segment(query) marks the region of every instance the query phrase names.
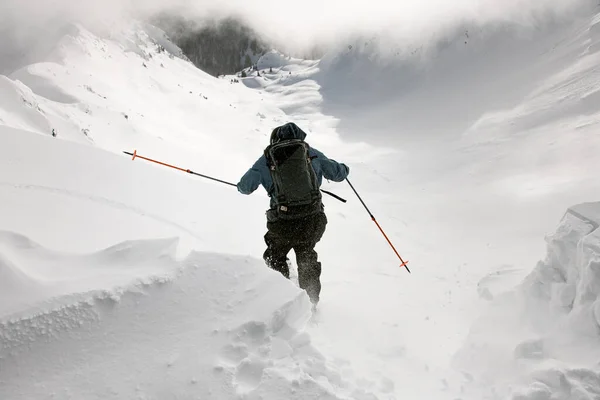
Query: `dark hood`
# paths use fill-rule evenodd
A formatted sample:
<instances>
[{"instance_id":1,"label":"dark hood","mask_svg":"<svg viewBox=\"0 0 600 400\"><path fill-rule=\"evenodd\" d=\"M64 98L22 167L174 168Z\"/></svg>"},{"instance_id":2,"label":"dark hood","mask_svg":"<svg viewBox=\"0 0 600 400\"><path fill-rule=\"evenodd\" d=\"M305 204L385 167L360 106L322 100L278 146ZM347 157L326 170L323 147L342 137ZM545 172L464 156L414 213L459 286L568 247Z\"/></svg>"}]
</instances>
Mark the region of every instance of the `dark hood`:
<instances>
[{"instance_id":1,"label":"dark hood","mask_svg":"<svg viewBox=\"0 0 600 400\"><path fill-rule=\"evenodd\" d=\"M278 127L273 130L271 136L270 143L272 144L284 140L296 139L303 140L307 137L306 133L299 128L295 123L288 123Z\"/></svg>"}]
</instances>

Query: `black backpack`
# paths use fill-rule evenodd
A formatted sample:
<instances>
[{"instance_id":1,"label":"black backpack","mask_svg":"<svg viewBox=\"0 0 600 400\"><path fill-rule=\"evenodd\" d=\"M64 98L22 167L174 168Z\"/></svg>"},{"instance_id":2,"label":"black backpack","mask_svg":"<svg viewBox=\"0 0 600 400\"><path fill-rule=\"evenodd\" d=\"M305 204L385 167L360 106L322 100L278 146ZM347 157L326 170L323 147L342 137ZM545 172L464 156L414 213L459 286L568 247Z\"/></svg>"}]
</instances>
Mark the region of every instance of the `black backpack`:
<instances>
[{"instance_id":1,"label":"black backpack","mask_svg":"<svg viewBox=\"0 0 600 400\"><path fill-rule=\"evenodd\" d=\"M312 164L312 160L309 154L309 145L302 140L296 139L282 141L272 144L265 149L265 155L273 183L273 188L270 195L275 205L274 211L278 219L293 219L305 217L322 211L323 207L317 177Z\"/></svg>"}]
</instances>

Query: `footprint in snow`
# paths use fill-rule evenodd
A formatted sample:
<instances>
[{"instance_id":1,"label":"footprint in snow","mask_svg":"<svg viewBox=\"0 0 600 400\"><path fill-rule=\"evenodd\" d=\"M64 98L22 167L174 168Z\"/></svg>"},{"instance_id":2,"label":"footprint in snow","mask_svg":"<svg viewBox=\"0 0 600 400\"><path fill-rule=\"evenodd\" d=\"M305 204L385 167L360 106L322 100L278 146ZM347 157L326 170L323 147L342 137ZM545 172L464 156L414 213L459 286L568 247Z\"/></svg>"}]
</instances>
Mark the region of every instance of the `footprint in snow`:
<instances>
[{"instance_id":1,"label":"footprint in snow","mask_svg":"<svg viewBox=\"0 0 600 400\"><path fill-rule=\"evenodd\" d=\"M236 372L235 381L238 391L243 392L249 392L257 388L260 384L262 380L265 364L262 360L252 360L248 358L242 361L237 367Z\"/></svg>"}]
</instances>

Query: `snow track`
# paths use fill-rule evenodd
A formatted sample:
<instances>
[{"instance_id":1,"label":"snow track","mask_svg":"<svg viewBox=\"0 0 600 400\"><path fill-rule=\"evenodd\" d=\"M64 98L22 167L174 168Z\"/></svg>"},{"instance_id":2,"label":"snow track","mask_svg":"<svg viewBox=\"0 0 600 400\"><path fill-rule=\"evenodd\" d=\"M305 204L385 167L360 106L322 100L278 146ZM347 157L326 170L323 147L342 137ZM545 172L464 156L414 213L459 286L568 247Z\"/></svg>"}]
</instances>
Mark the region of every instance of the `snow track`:
<instances>
[{"instance_id":1,"label":"snow track","mask_svg":"<svg viewBox=\"0 0 600 400\"><path fill-rule=\"evenodd\" d=\"M185 233L198 239L202 239L200 235L179 224L168 220L157 215L152 214L120 202L114 201L104 197L85 194L62 188L42 186L43 185L23 184L16 184L5 182L0 182L0 187L5 187L18 190L31 190L66 196L77 199L81 199L86 201L90 201L98 204L133 213L143 217L152 219L163 224L168 225L180 230Z\"/></svg>"}]
</instances>

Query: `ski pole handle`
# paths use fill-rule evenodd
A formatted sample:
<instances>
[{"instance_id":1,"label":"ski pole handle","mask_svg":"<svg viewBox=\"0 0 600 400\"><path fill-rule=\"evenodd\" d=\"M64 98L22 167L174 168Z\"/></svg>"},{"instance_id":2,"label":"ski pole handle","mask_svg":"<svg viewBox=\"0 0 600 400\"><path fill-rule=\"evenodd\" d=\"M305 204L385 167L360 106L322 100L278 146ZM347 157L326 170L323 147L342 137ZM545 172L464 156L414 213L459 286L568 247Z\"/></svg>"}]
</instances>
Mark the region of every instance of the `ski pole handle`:
<instances>
[{"instance_id":1,"label":"ski pole handle","mask_svg":"<svg viewBox=\"0 0 600 400\"><path fill-rule=\"evenodd\" d=\"M322 192L344 203L345 203L348 201L343 198L331 192L321 189L320 188L321 192Z\"/></svg>"}]
</instances>

